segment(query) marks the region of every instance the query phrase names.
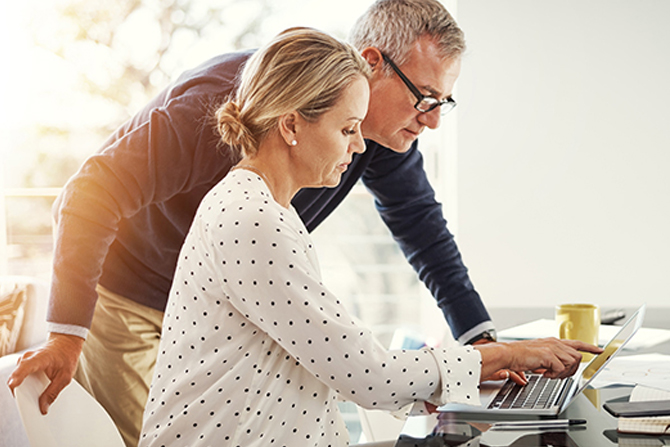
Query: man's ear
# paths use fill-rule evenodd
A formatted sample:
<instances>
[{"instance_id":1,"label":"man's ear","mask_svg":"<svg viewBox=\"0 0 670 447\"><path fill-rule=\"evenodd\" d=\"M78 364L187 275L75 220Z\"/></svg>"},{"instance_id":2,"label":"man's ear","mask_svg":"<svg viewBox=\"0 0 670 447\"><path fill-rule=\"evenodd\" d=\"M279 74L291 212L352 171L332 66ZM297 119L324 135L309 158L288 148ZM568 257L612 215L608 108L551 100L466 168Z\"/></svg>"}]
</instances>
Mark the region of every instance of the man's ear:
<instances>
[{"instance_id":1,"label":"man's ear","mask_svg":"<svg viewBox=\"0 0 670 447\"><path fill-rule=\"evenodd\" d=\"M298 117L298 113L294 111L283 115L279 117L278 124L278 129L280 134L286 143L286 144L290 146L292 141L296 139Z\"/></svg>"},{"instance_id":2,"label":"man's ear","mask_svg":"<svg viewBox=\"0 0 670 447\"><path fill-rule=\"evenodd\" d=\"M383 58L381 52L378 48L372 47L367 47L361 51L361 56L367 61L371 68L374 73L382 68L383 64Z\"/></svg>"}]
</instances>

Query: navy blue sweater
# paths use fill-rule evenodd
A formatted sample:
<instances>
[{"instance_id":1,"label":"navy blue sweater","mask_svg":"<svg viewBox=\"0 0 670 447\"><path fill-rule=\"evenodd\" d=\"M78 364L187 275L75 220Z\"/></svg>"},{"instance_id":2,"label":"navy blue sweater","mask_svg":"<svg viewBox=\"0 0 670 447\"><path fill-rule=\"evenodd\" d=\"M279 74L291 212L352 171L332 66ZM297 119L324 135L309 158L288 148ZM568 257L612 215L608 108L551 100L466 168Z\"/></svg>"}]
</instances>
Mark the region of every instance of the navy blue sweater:
<instances>
[{"instance_id":1,"label":"navy blue sweater","mask_svg":"<svg viewBox=\"0 0 670 447\"><path fill-rule=\"evenodd\" d=\"M57 231L51 294L47 318L49 322L90 327L96 299L95 287L98 282L107 289L144 305L161 310L165 308L179 252L201 199L229 170L238 160L230 148L221 144L211 119L213 110L233 92L241 66L251 52L221 55L184 74L148 104L106 141L100 151L86 160L77 174L70 179L53 207ZM427 179L416 143L405 153L397 153L367 140L367 151L356 155L337 188L302 189L292 202L310 231L325 219L347 195L359 178L374 196L377 209L407 258L436 299L456 337L490 318L471 283L455 242L448 230L441 208Z\"/></svg>"}]
</instances>

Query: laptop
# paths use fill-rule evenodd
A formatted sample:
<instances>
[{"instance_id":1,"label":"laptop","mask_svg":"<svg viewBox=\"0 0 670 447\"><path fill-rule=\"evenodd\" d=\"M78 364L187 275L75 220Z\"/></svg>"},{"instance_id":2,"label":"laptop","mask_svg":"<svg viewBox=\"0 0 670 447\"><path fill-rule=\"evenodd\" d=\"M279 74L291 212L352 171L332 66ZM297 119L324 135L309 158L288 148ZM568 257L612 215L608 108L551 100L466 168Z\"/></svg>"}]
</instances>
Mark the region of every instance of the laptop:
<instances>
[{"instance_id":1,"label":"laptop","mask_svg":"<svg viewBox=\"0 0 670 447\"><path fill-rule=\"evenodd\" d=\"M514 415L525 415L550 416L558 414L567 408L570 404L606 366L613 358L617 356L642 325L646 308L643 304L626 322L616 334L604 347L602 353L594 357L590 362L582 364L574 376L560 379L551 379L543 377L539 374L526 374L529 383L524 386L517 385L510 379L503 381L491 381L483 382L480 387L480 406L460 404L446 404L437 409L441 412L449 412L453 411L484 414L499 415L505 414Z\"/></svg>"}]
</instances>

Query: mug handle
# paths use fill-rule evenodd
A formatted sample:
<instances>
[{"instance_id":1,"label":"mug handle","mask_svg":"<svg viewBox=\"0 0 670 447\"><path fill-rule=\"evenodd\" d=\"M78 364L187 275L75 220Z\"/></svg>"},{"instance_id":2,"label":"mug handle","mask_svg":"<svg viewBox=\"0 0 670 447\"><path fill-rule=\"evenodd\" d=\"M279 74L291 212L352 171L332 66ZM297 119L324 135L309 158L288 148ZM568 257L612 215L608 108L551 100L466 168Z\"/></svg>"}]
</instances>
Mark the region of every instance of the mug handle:
<instances>
[{"instance_id":1,"label":"mug handle","mask_svg":"<svg viewBox=\"0 0 670 447\"><path fill-rule=\"evenodd\" d=\"M573 329L574 325L573 321L567 320L563 320L559 325L559 338L562 339L567 339L568 337L568 333Z\"/></svg>"}]
</instances>

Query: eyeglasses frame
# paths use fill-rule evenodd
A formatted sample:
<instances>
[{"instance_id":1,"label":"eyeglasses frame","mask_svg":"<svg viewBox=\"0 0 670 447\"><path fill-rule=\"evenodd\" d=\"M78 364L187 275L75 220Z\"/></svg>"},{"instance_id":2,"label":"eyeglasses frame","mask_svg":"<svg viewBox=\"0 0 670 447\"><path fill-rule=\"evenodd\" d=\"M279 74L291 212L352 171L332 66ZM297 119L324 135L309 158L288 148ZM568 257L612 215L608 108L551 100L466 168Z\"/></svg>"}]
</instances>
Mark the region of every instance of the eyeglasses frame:
<instances>
[{"instance_id":1,"label":"eyeglasses frame","mask_svg":"<svg viewBox=\"0 0 670 447\"><path fill-rule=\"evenodd\" d=\"M414 105L414 107L418 112L427 113L438 107L441 107L441 116L452 110L457 104L455 100L450 96L442 100L429 96L423 95L419 90L385 53L381 53L383 60L390 65L390 66L400 78L410 91L416 97L417 101ZM427 109L423 110L418 106L427 99L434 101ZM450 105L445 110L444 105Z\"/></svg>"}]
</instances>

